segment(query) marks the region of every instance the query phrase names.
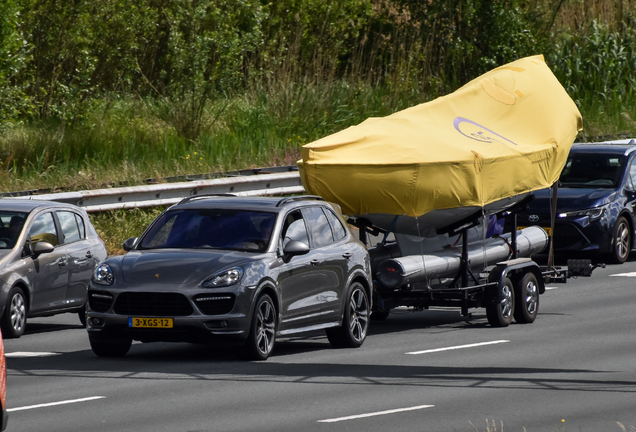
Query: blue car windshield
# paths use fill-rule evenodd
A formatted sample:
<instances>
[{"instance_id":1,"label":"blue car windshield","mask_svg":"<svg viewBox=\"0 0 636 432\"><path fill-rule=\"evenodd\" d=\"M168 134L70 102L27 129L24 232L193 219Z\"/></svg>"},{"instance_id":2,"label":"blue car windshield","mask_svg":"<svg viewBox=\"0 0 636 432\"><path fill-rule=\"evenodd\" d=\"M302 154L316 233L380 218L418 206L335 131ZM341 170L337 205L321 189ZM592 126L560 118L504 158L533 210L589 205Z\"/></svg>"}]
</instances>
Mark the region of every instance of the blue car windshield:
<instances>
[{"instance_id":1,"label":"blue car windshield","mask_svg":"<svg viewBox=\"0 0 636 432\"><path fill-rule=\"evenodd\" d=\"M229 209L186 209L165 212L143 237L138 249L179 248L223 249L237 250L251 252L264 252L268 248L272 230L276 217L276 213Z\"/></svg>"},{"instance_id":2,"label":"blue car windshield","mask_svg":"<svg viewBox=\"0 0 636 432\"><path fill-rule=\"evenodd\" d=\"M592 153L588 154L584 153L570 153L560 177L560 186L564 187L579 188L615 188L619 185L624 169L625 157L621 155Z\"/></svg>"}]
</instances>

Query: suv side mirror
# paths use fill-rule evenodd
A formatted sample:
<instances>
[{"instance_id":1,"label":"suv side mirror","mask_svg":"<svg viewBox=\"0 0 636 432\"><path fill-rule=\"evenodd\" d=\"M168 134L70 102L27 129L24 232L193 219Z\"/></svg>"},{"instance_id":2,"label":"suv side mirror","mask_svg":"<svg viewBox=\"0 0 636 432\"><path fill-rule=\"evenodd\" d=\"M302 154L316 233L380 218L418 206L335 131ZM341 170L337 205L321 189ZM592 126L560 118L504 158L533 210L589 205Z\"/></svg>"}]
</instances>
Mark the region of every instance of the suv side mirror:
<instances>
[{"instance_id":1,"label":"suv side mirror","mask_svg":"<svg viewBox=\"0 0 636 432\"><path fill-rule=\"evenodd\" d=\"M138 239L137 237L132 237L128 239L122 244L122 248L127 252L133 249Z\"/></svg>"},{"instance_id":2,"label":"suv side mirror","mask_svg":"<svg viewBox=\"0 0 636 432\"><path fill-rule=\"evenodd\" d=\"M38 256L42 254L54 252L54 246L50 243L42 241L39 242L35 242L31 248L33 255L37 257Z\"/></svg>"},{"instance_id":3,"label":"suv side mirror","mask_svg":"<svg viewBox=\"0 0 636 432\"><path fill-rule=\"evenodd\" d=\"M294 240L290 240L286 245L283 250L283 259L285 262L289 262L293 256L302 255L307 253L311 250L308 245L302 242Z\"/></svg>"}]
</instances>

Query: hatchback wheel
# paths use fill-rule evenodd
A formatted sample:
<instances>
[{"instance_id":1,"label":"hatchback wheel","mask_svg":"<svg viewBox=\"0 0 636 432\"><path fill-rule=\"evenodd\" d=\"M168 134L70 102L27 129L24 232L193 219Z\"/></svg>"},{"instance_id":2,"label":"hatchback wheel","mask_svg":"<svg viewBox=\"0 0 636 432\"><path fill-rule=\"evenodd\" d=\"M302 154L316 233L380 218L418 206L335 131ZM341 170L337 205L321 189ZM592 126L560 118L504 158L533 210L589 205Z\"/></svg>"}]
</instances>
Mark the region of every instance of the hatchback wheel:
<instances>
[{"instance_id":1,"label":"hatchback wheel","mask_svg":"<svg viewBox=\"0 0 636 432\"><path fill-rule=\"evenodd\" d=\"M22 289L18 287L15 287L10 290L1 323L2 330L4 338L18 338L24 333L26 325L26 312L27 312L25 295Z\"/></svg>"},{"instance_id":2,"label":"hatchback wheel","mask_svg":"<svg viewBox=\"0 0 636 432\"><path fill-rule=\"evenodd\" d=\"M344 308L343 324L339 327L331 328L326 331L329 342L335 347L342 348L356 348L362 345L366 337L369 323L369 303L367 294L363 286L359 282L354 282L350 288Z\"/></svg>"},{"instance_id":3,"label":"hatchback wheel","mask_svg":"<svg viewBox=\"0 0 636 432\"><path fill-rule=\"evenodd\" d=\"M273 301L269 295L265 294L258 299L253 316L250 333L243 346L238 347L237 353L242 358L248 360L255 360L259 361L267 359L273 350L275 344L277 317L276 310Z\"/></svg>"},{"instance_id":4,"label":"hatchback wheel","mask_svg":"<svg viewBox=\"0 0 636 432\"><path fill-rule=\"evenodd\" d=\"M613 247L612 252L610 257L613 262L620 264L625 262L629 255L631 248L631 237L629 224L625 218L621 216L617 220L614 226L612 243Z\"/></svg>"}]
</instances>

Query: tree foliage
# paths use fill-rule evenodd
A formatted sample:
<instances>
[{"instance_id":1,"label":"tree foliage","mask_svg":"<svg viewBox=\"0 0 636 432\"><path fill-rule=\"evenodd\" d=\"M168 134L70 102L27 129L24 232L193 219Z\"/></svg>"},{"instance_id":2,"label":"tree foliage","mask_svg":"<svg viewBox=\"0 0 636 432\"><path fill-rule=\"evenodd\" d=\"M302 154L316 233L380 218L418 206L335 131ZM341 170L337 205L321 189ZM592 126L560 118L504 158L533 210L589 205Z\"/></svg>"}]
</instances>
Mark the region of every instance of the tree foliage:
<instances>
[{"instance_id":1,"label":"tree foliage","mask_svg":"<svg viewBox=\"0 0 636 432\"><path fill-rule=\"evenodd\" d=\"M527 55L544 53L567 88L585 93L586 89L610 97L613 88L604 88L633 75L634 38L632 28L633 6L618 8L611 17L619 17L625 25L603 29L602 24L580 23L580 16L588 17L589 9L585 6L583 15L572 12L578 27L569 33L555 30L555 22L562 24L564 8L584 7L580 0L148 0L3 0L0 4L0 126L49 118L73 128L104 102L134 96L158 100L153 109L181 136L193 140L208 130L216 117L204 108L256 86L266 92L280 84L343 81L426 91L433 95L448 92L489 69Z\"/></svg>"}]
</instances>

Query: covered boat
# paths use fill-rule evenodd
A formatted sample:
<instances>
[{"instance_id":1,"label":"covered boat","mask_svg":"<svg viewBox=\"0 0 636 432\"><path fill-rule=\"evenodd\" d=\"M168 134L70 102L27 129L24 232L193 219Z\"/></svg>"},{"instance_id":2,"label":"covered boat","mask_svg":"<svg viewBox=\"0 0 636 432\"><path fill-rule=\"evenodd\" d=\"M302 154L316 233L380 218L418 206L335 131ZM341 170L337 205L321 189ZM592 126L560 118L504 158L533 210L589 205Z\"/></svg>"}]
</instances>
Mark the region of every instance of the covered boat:
<instances>
[{"instance_id":1,"label":"covered boat","mask_svg":"<svg viewBox=\"0 0 636 432\"><path fill-rule=\"evenodd\" d=\"M374 225L400 233L422 236L432 235L475 214L492 214L515 205L533 191L551 186L558 179L572 144L582 125L582 118L575 104L546 64L541 54L521 59L497 68L473 80L451 94L404 110L382 118L370 118L360 124L305 145L298 165L304 187L309 192L340 205L344 213L353 216L363 216Z\"/></svg>"}]
</instances>

